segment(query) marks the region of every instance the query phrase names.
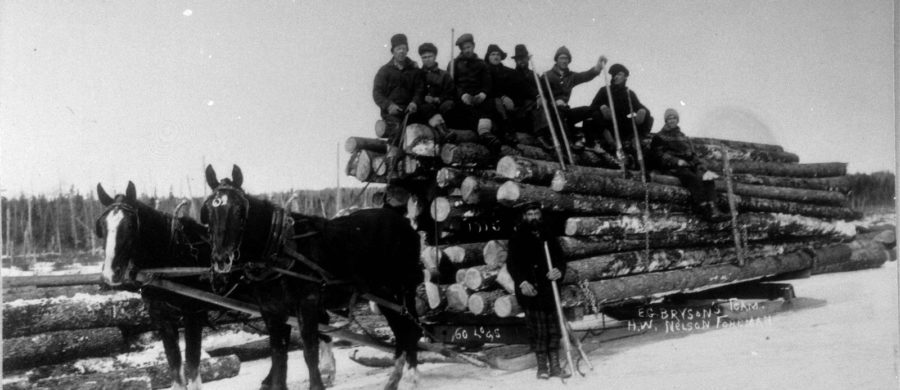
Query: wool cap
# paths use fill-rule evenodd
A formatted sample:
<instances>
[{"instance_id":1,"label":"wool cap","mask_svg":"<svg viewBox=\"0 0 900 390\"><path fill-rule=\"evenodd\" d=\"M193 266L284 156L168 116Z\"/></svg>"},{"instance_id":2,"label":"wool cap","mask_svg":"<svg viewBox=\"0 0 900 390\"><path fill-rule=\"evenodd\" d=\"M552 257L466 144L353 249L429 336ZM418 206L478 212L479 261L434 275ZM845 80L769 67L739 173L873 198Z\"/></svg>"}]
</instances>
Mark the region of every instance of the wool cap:
<instances>
[{"instance_id":1,"label":"wool cap","mask_svg":"<svg viewBox=\"0 0 900 390\"><path fill-rule=\"evenodd\" d=\"M565 55L569 57L569 58L571 62L572 56L568 48L564 46L560 46L562 47L558 48L554 56L554 61L558 61L557 60L560 55Z\"/></svg>"},{"instance_id":2,"label":"wool cap","mask_svg":"<svg viewBox=\"0 0 900 390\"><path fill-rule=\"evenodd\" d=\"M474 44L474 40L473 35L469 33L465 33L460 36L456 41L456 46L461 47L463 43L468 42L470 42Z\"/></svg>"},{"instance_id":3,"label":"wool cap","mask_svg":"<svg viewBox=\"0 0 900 390\"><path fill-rule=\"evenodd\" d=\"M676 110L672 108L669 108L665 110L664 115L664 119L669 117L670 116L674 116L677 118L679 118L679 114Z\"/></svg>"},{"instance_id":4,"label":"wool cap","mask_svg":"<svg viewBox=\"0 0 900 390\"><path fill-rule=\"evenodd\" d=\"M418 49L418 52L420 56L427 52L430 52L435 54L435 56L438 52L438 51L435 45L429 42L428 42L421 44Z\"/></svg>"},{"instance_id":5,"label":"wool cap","mask_svg":"<svg viewBox=\"0 0 900 390\"><path fill-rule=\"evenodd\" d=\"M391 37L391 52L396 47L400 45L408 45L407 37L403 34L402 33L398 33Z\"/></svg>"},{"instance_id":6,"label":"wool cap","mask_svg":"<svg viewBox=\"0 0 900 390\"><path fill-rule=\"evenodd\" d=\"M627 78L630 74L628 70L625 66L622 65L617 63L618 64L613 64L609 69L608 73L612 76L614 76L620 72L624 72Z\"/></svg>"}]
</instances>

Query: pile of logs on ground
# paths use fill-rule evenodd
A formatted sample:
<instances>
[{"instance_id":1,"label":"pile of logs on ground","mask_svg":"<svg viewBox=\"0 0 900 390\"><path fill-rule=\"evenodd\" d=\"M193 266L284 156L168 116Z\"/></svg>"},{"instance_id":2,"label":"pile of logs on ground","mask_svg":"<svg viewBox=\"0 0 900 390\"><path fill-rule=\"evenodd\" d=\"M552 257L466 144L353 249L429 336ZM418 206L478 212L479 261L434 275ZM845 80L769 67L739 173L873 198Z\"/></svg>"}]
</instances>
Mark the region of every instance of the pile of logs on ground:
<instances>
[{"instance_id":1,"label":"pile of logs on ground","mask_svg":"<svg viewBox=\"0 0 900 390\"><path fill-rule=\"evenodd\" d=\"M453 130L459 137L455 144L436 144L431 129L422 125L411 125L395 146L383 139L351 137L345 147L352 155L346 173L364 182L386 184L384 205L404 213L424 238L421 255L425 280L419 291L418 308L423 314L447 311L477 315L515 316L521 311L514 297L516 283L506 270L506 245L519 217L511 206L521 202L541 201L547 222L563 249L569 267L561 283L564 305L590 308L781 275L812 274L878 267L891 257L892 239L861 235L855 240L860 213L848 207L849 181L844 163L801 164L797 155L775 145L704 138L693 138L695 150L720 177L716 181L720 209L728 211L732 202L737 215L729 222L707 223L692 212L689 193L675 177L659 172L648 172L644 183L640 172L626 172L611 166L593 151L575 151L575 164L562 167L553 151L543 150L528 135L518 134L519 145L505 145L497 155L478 143L473 131ZM395 165L384 160L390 148L403 150ZM376 124L376 136L383 136L383 123Z\"/></svg>"},{"instance_id":2,"label":"pile of logs on ground","mask_svg":"<svg viewBox=\"0 0 900 390\"><path fill-rule=\"evenodd\" d=\"M152 326L143 301L138 294L120 291L100 290L99 274L3 278L3 349L4 389L58 389L79 388L154 389L170 387L172 382L159 340L151 330ZM221 326L213 333L208 329L204 330L204 348L208 353L202 361L201 375L204 382L233 377L239 373L240 361L268 357L268 344L266 340L230 345L217 345L206 343L207 336L225 337L227 332L236 332L245 326L239 323L255 323L260 321L228 312L216 321ZM148 357L140 354L148 352L159 355ZM261 322L256 324L256 329L265 329Z\"/></svg>"}]
</instances>

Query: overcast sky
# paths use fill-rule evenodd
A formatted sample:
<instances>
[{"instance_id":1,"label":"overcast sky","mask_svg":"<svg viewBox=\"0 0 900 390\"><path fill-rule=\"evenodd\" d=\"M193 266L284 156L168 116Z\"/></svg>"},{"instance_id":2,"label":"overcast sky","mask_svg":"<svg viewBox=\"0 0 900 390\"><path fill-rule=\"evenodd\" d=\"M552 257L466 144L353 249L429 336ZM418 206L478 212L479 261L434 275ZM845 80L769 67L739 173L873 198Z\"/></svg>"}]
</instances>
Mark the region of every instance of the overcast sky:
<instances>
[{"instance_id":1,"label":"overcast sky","mask_svg":"<svg viewBox=\"0 0 900 390\"><path fill-rule=\"evenodd\" d=\"M540 72L551 67L554 50L564 44L572 51L574 71L588 69L601 53L630 69L629 85L658 119L667 107L679 108L686 134L782 144L805 162L848 161L851 173L895 169L893 2L889 0L581 1L354 1L21 1L5 0L0 5L0 184L7 193L54 192L59 185L87 191L99 182L121 193L129 179L143 192L202 194L202 162L212 163L222 175L235 163L241 165L250 192L335 186L338 174L337 150L348 136L371 136L378 111L370 95L376 69L389 60L389 37L398 31L408 34L412 58L418 61L417 46L426 40L437 44L439 64L445 67L450 55L451 31L473 33L479 57L491 42L511 53L515 44L526 43ZM571 103L585 106L604 82L602 77L576 88ZM342 185L358 185L355 179L341 176ZM349 156L341 150L341 171Z\"/></svg>"}]
</instances>

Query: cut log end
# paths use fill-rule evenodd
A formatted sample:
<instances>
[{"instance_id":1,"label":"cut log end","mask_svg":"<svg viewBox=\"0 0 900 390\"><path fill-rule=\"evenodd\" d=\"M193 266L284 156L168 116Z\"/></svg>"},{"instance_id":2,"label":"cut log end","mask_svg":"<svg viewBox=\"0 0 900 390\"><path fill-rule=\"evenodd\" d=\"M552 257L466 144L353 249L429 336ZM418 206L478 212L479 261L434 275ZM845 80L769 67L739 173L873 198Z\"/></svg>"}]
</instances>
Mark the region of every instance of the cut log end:
<instances>
[{"instance_id":1,"label":"cut log end","mask_svg":"<svg viewBox=\"0 0 900 390\"><path fill-rule=\"evenodd\" d=\"M518 304L517 300L515 295L506 295L496 299L493 306L494 312L498 317L502 318L506 318L515 316L519 314L522 310Z\"/></svg>"},{"instance_id":2,"label":"cut log end","mask_svg":"<svg viewBox=\"0 0 900 390\"><path fill-rule=\"evenodd\" d=\"M519 201L520 195L520 189L518 183L512 181L508 181L499 187L497 194L497 200L502 203L509 204L514 204ZM499 167L498 170L499 173Z\"/></svg>"}]
</instances>

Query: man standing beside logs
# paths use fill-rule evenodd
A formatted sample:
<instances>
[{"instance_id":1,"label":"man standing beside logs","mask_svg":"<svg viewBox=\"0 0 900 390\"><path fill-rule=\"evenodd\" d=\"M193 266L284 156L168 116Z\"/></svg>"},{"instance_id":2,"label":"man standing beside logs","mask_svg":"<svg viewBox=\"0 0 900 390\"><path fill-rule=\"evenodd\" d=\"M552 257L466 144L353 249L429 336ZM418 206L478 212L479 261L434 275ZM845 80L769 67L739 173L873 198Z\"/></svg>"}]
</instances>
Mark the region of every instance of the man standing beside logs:
<instances>
[{"instance_id":1,"label":"man standing beside logs","mask_svg":"<svg viewBox=\"0 0 900 390\"><path fill-rule=\"evenodd\" d=\"M721 212L716 204L717 196L714 179L718 176L707 169L705 162L696 154L690 140L679 128L679 113L670 107L664 114L665 125L652 139L650 161L658 169L676 176L689 191L694 209L699 212L703 219L713 222L719 222L729 219L729 216Z\"/></svg>"},{"instance_id":2,"label":"man standing beside logs","mask_svg":"<svg viewBox=\"0 0 900 390\"><path fill-rule=\"evenodd\" d=\"M525 314L528 327L531 333L531 348L535 352L537 363L537 378L546 380L551 376L565 377L569 375L563 373L559 365L559 352L561 336L560 324L556 312L556 304L551 285L551 281L560 279L567 269L558 244L549 234L543 219L540 202L530 202L516 206L522 213L521 220L508 244L507 268L516 284L515 291L516 297ZM549 244L553 269L548 269L544 248L545 241Z\"/></svg>"},{"instance_id":3,"label":"man standing beside logs","mask_svg":"<svg viewBox=\"0 0 900 390\"><path fill-rule=\"evenodd\" d=\"M407 37L403 34L395 34L391 39L391 47L392 59L380 68L374 79L373 96L375 102L381 110L381 115L387 127L386 133L388 137L388 150L385 160L389 180L397 178L396 166L401 156L400 150L397 146L399 138L403 135L402 123L405 116L409 115L408 123L421 122L420 118L416 115L420 106L424 104L424 85L421 72L416 62L408 58L408 46Z\"/></svg>"}]
</instances>

